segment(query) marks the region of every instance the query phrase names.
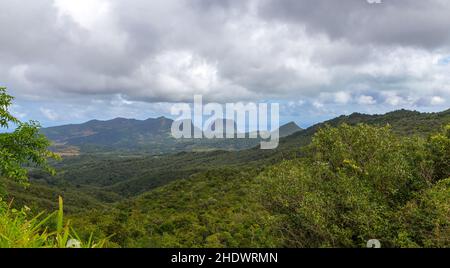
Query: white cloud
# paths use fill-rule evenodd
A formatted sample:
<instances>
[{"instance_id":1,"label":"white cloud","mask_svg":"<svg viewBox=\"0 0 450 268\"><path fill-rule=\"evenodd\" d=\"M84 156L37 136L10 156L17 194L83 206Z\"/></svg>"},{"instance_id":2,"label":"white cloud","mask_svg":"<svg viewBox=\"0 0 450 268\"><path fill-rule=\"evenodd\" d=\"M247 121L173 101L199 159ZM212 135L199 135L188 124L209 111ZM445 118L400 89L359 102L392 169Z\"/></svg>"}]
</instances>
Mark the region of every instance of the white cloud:
<instances>
[{"instance_id":1,"label":"white cloud","mask_svg":"<svg viewBox=\"0 0 450 268\"><path fill-rule=\"evenodd\" d=\"M445 99L439 96L433 96L430 101L430 104L433 105L440 105L445 103Z\"/></svg>"},{"instance_id":2,"label":"white cloud","mask_svg":"<svg viewBox=\"0 0 450 268\"><path fill-rule=\"evenodd\" d=\"M58 8L60 16L71 16L72 19L82 26L88 29L93 29L97 24L103 20L107 20L107 16L110 15L110 4L108 1L104 0L54 0L54 5Z\"/></svg>"},{"instance_id":3,"label":"white cloud","mask_svg":"<svg viewBox=\"0 0 450 268\"><path fill-rule=\"evenodd\" d=\"M394 92L384 92L383 94L385 98L385 103L390 105L393 106L399 106L405 103L406 102L404 98L400 96L399 96Z\"/></svg>"},{"instance_id":4,"label":"white cloud","mask_svg":"<svg viewBox=\"0 0 450 268\"><path fill-rule=\"evenodd\" d=\"M324 104L318 101L313 101L312 105L317 109L322 109L324 106Z\"/></svg>"},{"instance_id":5,"label":"white cloud","mask_svg":"<svg viewBox=\"0 0 450 268\"><path fill-rule=\"evenodd\" d=\"M345 104L349 103L352 99L352 97L350 93L348 92L341 91L334 94L335 100L336 103L341 104Z\"/></svg>"},{"instance_id":6,"label":"white cloud","mask_svg":"<svg viewBox=\"0 0 450 268\"><path fill-rule=\"evenodd\" d=\"M48 119L52 121L55 121L60 119L60 117L57 113L52 110L47 108L41 107L40 110L41 113Z\"/></svg>"},{"instance_id":7,"label":"white cloud","mask_svg":"<svg viewBox=\"0 0 450 268\"><path fill-rule=\"evenodd\" d=\"M357 103L363 105L372 105L376 104L376 100L371 96L362 95L357 98Z\"/></svg>"},{"instance_id":8,"label":"white cloud","mask_svg":"<svg viewBox=\"0 0 450 268\"><path fill-rule=\"evenodd\" d=\"M291 101L287 109L329 108L333 105L344 106L347 111L357 110L364 106L399 108L420 106L438 110L450 96L450 64L446 64L450 50L450 39L446 34L450 3L434 0L426 4L389 1L380 6L359 5L354 1L346 1L341 8L323 0L313 1L194 1L176 0L158 1L136 0L132 1L116 0L33 0L0 1L0 16L0 33L3 37L0 43L0 73L5 74L1 81L10 88L19 101L33 101L36 110L46 106L46 118L59 121L63 117L55 114L57 104L72 105L93 105L76 113L80 117L106 115L105 110L132 115L139 113L132 108L146 102L154 106L166 102L191 101L194 94L203 94L205 101L251 101L270 100ZM363 27L350 20L344 9L357 18L364 16L368 19L363 23L378 22L370 27ZM422 27L410 27L401 18L418 18L412 22ZM334 16L316 16L313 10L327 14L332 10ZM304 101L305 105L297 105L298 100ZM424 14L434 14L425 20Z\"/></svg>"}]
</instances>

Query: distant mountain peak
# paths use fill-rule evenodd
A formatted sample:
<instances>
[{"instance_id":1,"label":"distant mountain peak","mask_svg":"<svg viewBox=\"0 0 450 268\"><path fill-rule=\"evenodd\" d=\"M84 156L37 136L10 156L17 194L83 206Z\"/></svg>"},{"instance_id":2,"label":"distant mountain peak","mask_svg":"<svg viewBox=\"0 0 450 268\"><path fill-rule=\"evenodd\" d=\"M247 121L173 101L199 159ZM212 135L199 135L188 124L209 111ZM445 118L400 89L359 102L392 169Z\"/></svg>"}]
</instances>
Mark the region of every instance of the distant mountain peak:
<instances>
[{"instance_id":1,"label":"distant mountain peak","mask_svg":"<svg viewBox=\"0 0 450 268\"><path fill-rule=\"evenodd\" d=\"M294 122L292 121L284 125L279 128L280 137L285 137L293 134L297 132L303 130Z\"/></svg>"},{"instance_id":2,"label":"distant mountain peak","mask_svg":"<svg viewBox=\"0 0 450 268\"><path fill-rule=\"evenodd\" d=\"M290 122L282 126L283 127L295 127L299 129L301 129L301 127L300 127L293 121Z\"/></svg>"},{"instance_id":3,"label":"distant mountain peak","mask_svg":"<svg viewBox=\"0 0 450 268\"><path fill-rule=\"evenodd\" d=\"M128 119L120 117L108 121L92 120L82 124L74 124L41 129L41 132L58 145L67 147L71 150L76 147L82 152L96 152L120 150L127 151L144 151L157 154L171 152L199 150L209 150L219 148L229 150L249 148L257 145L258 140L233 139L227 140L175 140L171 135L171 125L174 120L162 116L144 120ZM304 130L293 121L279 127L279 135L289 141L299 140L298 144L302 143L305 137L309 138L321 127L326 125L335 126L344 123L352 125L362 123L381 126L390 124L396 133L408 135L418 133L425 136L441 128L443 124L448 124L450 120L450 109L441 112L431 113L423 113L403 109L383 114L377 114L373 115L358 113L340 116L322 123L319 123ZM218 119L214 122L223 122L225 127L227 121L232 122L236 129L236 121L224 119ZM192 130L197 128L190 122Z\"/></svg>"},{"instance_id":4,"label":"distant mountain peak","mask_svg":"<svg viewBox=\"0 0 450 268\"><path fill-rule=\"evenodd\" d=\"M165 117L165 116L161 116L155 119L160 120L172 120L170 119Z\"/></svg>"},{"instance_id":5,"label":"distant mountain peak","mask_svg":"<svg viewBox=\"0 0 450 268\"><path fill-rule=\"evenodd\" d=\"M159 122L164 121L171 121L169 122L173 121L173 120L164 116L158 116L160 117L153 118L153 117L145 119L144 121L161 121Z\"/></svg>"},{"instance_id":6,"label":"distant mountain peak","mask_svg":"<svg viewBox=\"0 0 450 268\"><path fill-rule=\"evenodd\" d=\"M111 120L107 120L104 122L119 122L134 121L139 121L135 119L126 118L122 117L117 117Z\"/></svg>"}]
</instances>

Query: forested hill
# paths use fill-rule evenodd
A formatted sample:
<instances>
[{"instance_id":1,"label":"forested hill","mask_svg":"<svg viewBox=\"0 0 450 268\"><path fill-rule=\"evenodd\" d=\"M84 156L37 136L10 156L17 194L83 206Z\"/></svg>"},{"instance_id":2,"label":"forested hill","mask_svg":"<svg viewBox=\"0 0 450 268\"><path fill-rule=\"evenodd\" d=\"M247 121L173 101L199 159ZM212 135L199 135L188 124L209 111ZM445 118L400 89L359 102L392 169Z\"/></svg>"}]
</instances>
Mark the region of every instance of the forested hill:
<instances>
[{"instance_id":1,"label":"forested hill","mask_svg":"<svg viewBox=\"0 0 450 268\"><path fill-rule=\"evenodd\" d=\"M312 126L302 131L297 132L281 141L282 150L286 150L290 147L299 145L303 145L309 142L311 138L317 130L326 125L335 126L345 123L351 125L356 125L362 123L377 126L384 126L389 124L392 128L393 132L400 135L418 135L424 137L430 134L438 131L445 125L450 123L450 109L445 110L445 111L433 113L422 113L417 111L403 110L399 110L383 114L369 115L367 114L355 113L348 115L343 115L335 118Z\"/></svg>"},{"instance_id":2,"label":"forested hill","mask_svg":"<svg viewBox=\"0 0 450 268\"><path fill-rule=\"evenodd\" d=\"M225 150L236 150L247 149L255 146L259 143L259 139L238 138L232 139L176 139L171 136L171 127L174 120L163 117L142 120L120 118L104 121L94 120L84 123L44 128L40 131L54 142L53 149L65 156L76 155L83 153L115 153L120 152L156 154L174 153L184 151L207 151L220 149ZM293 121L279 128L281 138L287 136L301 130ZM191 122L191 130L196 129ZM214 121L212 127L214 130ZM236 132L236 124L234 123Z\"/></svg>"},{"instance_id":3,"label":"forested hill","mask_svg":"<svg viewBox=\"0 0 450 268\"><path fill-rule=\"evenodd\" d=\"M445 124L450 123L450 109L444 111L435 113L422 113L417 111L399 110L380 115L371 115L356 113L354 113L348 116L341 116L318 125L317 125L309 130L313 132L319 127L324 124L328 124L332 126L336 126L343 123L354 125L360 123L364 123L377 126L383 126L387 124L391 125L395 133L402 135L420 135L425 136L440 129Z\"/></svg>"},{"instance_id":4,"label":"forested hill","mask_svg":"<svg viewBox=\"0 0 450 268\"><path fill-rule=\"evenodd\" d=\"M65 156L77 155L81 153L144 153L153 155L182 152L198 152L216 150L240 150L258 147L259 139L186 139L176 140L169 134L173 120L163 117L142 120L119 118L106 121L93 120L85 123L45 128L40 131L54 142L53 149ZM287 124L280 127L280 137L289 137L281 140L281 151L308 143L311 136L315 133L317 129L327 124L333 126L345 123L352 125L360 123L381 126L388 124L392 126L394 132L403 135L417 134L422 136L434 132L450 120L450 110L437 113L422 113L416 111L400 110L380 115L371 115L356 113L345 116L341 116L325 122L317 124L307 129L303 130L293 122Z\"/></svg>"},{"instance_id":5,"label":"forested hill","mask_svg":"<svg viewBox=\"0 0 450 268\"><path fill-rule=\"evenodd\" d=\"M66 194L77 195L81 191L86 191L88 196L100 197L101 201L114 201L124 197L134 196L157 187L164 185L171 181L188 177L196 173L208 170L226 167L236 168L247 167L261 167L276 163L284 159L290 159L300 155L301 147L308 144L316 131L327 124L335 126L341 123L355 124L364 123L381 126L390 124L394 132L400 134L415 134L423 136L433 132L439 132L444 124L450 124L450 110L438 113L422 113L407 111L397 111L382 115L372 115L354 114L347 116L342 116L295 133L280 140L280 146L275 150L262 150L256 145L250 149L236 151L220 150L201 152L186 152L174 153L158 156L143 154L130 156L118 154L113 152L105 155L88 154L74 157L64 157L63 161L54 164L58 171L56 177L51 177L38 171L32 172L32 179L44 187L50 185L55 186L52 197L56 196L59 189L66 189ZM48 197L41 194L35 194L36 199ZM67 126L73 130L76 126ZM45 192L41 190L36 189L36 192ZM49 199L43 203L50 203ZM33 186L29 191L34 191ZM25 194L24 198L30 196Z\"/></svg>"},{"instance_id":6,"label":"forested hill","mask_svg":"<svg viewBox=\"0 0 450 268\"><path fill-rule=\"evenodd\" d=\"M135 247L365 247L368 239L378 238L384 247L450 247L450 210L450 125L443 127L441 123L448 122L448 111L436 114L420 114L403 110L381 116L371 117L356 114L329 121L328 125L337 124L335 128L322 124L284 139L283 144L277 151L245 150L238 152L219 152L203 154L179 154L174 159L179 164L200 168L187 179L176 180L119 203L110 210L93 210L75 216L76 223L102 237L114 233L113 242L120 246ZM305 143L312 138L308 133L314 133L314 138L303 154L286 158L286 148L293 147L293 143ZM347 125L360 123L370 117L372 125L392 124L392 128L376 127L366 124L355 126ZM421 121L412 123L400 114L405 114ZM400 134L418 134L413 139ZM430 138L419 138L434 130ZM398 122L410 122L409 126ZM300 151L300 146L292 149ZM273 155L268 158L262 156Z\"/></svg>"},{"instance_id":7,"label":"forested hill","mask_svg":"<svg viewBox=\"0 0 450 268\"><path fill-rule=\"evenodd\" d=\"M426 137L430 134L441 132L445 124L450 124L450 110L437 113L423 113L402 110L380 115L353 114L336 118L297 132L280 140L280 146L275 150L262 150L257 147L243 150L219 150L203 152L183 152L160 155L138 154L130 155L114 153L106 154L84 154L73 157L64 157L62 161L54 164L57 174L55 178L39 170L31 170L31 186L26 189L12 182L6 182L8 197L16 207L26 205L34 210L54 209L58 195L64 196L66 210L86 233L93 232L101 236L115 235L112 241L121 246L275 246L280 245L279 236L271 232L278 223L272 221L280 211L265 211L265 204L258 199L257 188L261 186L260 173L273 169L273 173L265 176L270 180L279 177L264 196L283 190L276 199L281 198L287 194L295 194L287 184L285 190L281 189L284 176L292 176L292 183L309 183L310 194L330 195L327 189L319 188L322 183L314 184L314 180L294 181L307 172L315 172L324 166L302 167L302 163L308 164L312 156L305 155L301 147L310 144L313 136L327 125L341 127L335 130L330 130L320 137L324 153L330 154L339 153L326 148L339 139L350 139L351 144L368 145L353 152L355 160L345 159L345 171L359 173L358 161L370 150L375 150L379 161L389 161L390 157L400 157L399 165L411 161L419 161L423 156L408 158L410 146L417 147L416 153L423 151L429 157L435 157L443 164L435 169L444 174L448 169L448 153L439 153L439 148L432 152L422 142L402 145L401 136L414 135ZM380 176L392 174L393 180L399 176L391 172L397 167L389 168L390 162L381 164L374 162L369 174L378 180L378 168L387 167ZM300 212L313 214L301 215L312 225L301 228L315 226L308 215L329 212L325 211L316 212L314 207L304 207L312 210ZM360 213L368 213L380 204L370 200L362 200L370 207ZM357 181L342 181L341 189L335 190L351 189ZM384 126L390 124L394 137L388 130L368 127L373 126ZM354 129L341 126L342 122L353 126L362 123L368 124ZM296 161L281 168L272 168L286 161ZM286 200L287 204L302 199L294 196L292 200ZM115 120L116 124L127 124L129 121ZM422 187L423 179L418 177L420 184L413 187ZM66 126L73 131L78 131L75 126ZM328 174L341 175L331 169ZM372 192L378 196L378 190L370 188ZM432 174L437 171L424 172L419 174ZM392 202L388 198L382 207ZM336 215L340 215L341 211L330 211ZM311 178L315 178L321 174L311 174ZM99 126L98 121L89 123ZM444 138L440 135L434 142ZM356 229L345 232L360 232ZM392 211L397 211L398 207L392 207ZM319 246L311 242L308 246ZM408 169L417 166L415 162ZM327 135L331 135L331 139L327 141ZM328 178L323 178L323 182L328 182ZM423 162L427 165L434 162ZM352 214L351 217L361 218Z\"/></svg>"}]
</instances>

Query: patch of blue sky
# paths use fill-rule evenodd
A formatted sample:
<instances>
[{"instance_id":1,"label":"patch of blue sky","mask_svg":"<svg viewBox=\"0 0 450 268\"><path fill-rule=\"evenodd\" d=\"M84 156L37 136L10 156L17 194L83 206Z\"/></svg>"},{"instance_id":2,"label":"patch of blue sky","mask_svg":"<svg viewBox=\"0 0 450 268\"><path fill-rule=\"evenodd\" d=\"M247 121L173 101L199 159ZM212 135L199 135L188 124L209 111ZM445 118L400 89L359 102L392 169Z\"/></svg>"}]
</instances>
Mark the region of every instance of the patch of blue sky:
<instances>
[{"instance_id":1,"label":"patch of blue sky","mask_svg":"<svg viewBox=\"0 0 450 268\"><path fill-rule=\"evenodd\" d=\"M446 56L446 57L441 58L438 63L440 65L449 65L450 63L450 56Z\"/></svg>"}]
</instances>

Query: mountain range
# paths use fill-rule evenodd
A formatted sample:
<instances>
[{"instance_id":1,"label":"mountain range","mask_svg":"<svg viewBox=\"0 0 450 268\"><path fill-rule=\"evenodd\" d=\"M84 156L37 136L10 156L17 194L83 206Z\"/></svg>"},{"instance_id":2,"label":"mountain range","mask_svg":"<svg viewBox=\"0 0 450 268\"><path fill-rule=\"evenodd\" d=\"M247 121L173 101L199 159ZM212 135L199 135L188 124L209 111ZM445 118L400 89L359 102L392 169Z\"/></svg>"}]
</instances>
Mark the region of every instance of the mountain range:
<instances>
[{"instance_id":1,"label":"mountain range","mask_svg":"<svg viewBox=\"0 0 450 268\"><path fill-rule=\"evenodd\" d=\"M337 126L343 123L354 125L362 123L377 126L390 125L393 132L401 136L416 135L426 137L441 130L444 125L450 124L450 110L434 113L422 113L414 111L400 110L378 115L371 115L356 113L340 116L299 131L294 124L288 124L282 127L282 132L287 129L293 134L281 138L279 147L274 150L262 150L254 144L246 144L248 149L229 149L239 147L234 143L246 141L250 139L227 139L228 144L221 144L214 140L208 140L210 144L190 143L177 145L177 141L167 136L172 120L163 117L145 120L136 120L119 118L107 121L92 120L83 124L63 126L43 129L43 133L66 148L72 146L78 155L73 157L63 157L62 161L52 163L58 174L53 177L42 171L33 169L30 174L31 184L25 191L21 185L6 181L8 193L13 197L17 206L24 204L37 209L55 209L55 201L59 195L64 196L66 210L70 213L77 213L74 219L85 219L87 214L94 209L100 209L102 217L113 212L103 212L103 208L127 214L128 207L143 208L151 207L158 211L166 209L172 213L175 202L179 202L176 209L183 212L188 208L193 214L210 209L210 204L220 204L219 208L228 209L230 202L234 202L238 208L247 207L250 201L241 201L240 197L249 196L254 186L259 184L258 175L264 169L285 160L295 159L302 156L302 147L309 144L314 134L325 125ZM159 146L170 154L149 154L136 151L132 154L123 153L116 148L132 145L139 149L138 141L149 139L144 146ZM126 224L122 222L118 229L109 233L121 232ZM100 148L103 153L88 153L93 148ZM93 222L100 216L94 214ZM210 199L212 192L216 201ZM144 211L141 215L148 215L148 211ZM165 215L160 221L165 222ZM218 210L212 206L211 211ZM120 221L115 218L112 223ZM163 141L157 141L159 136ZM237 176L232 175L236 170Z\"/></svg>"},{"instance_id":2,"label":"mountain range","mask_svg":"<svg viewBox=\"0 0 450 268\"><path fill-rule=\"evenodd\" d=\"M142 120L119 118L105 121L93 120L80 124L75 124L59 126L47 128L43 128L41 132L54 142L53 149L64 155L75 155L80 153L110 152L114 151L131 152L143 152L153 154L159 154L184 151L205 151L217 149L232 150L239 150L254 147L259 143L260 139L240 139L236 138L232 139L192 139L188 138L178 139L173 138L171 134L171 127L174 120L163 117ZM280 137L288 136L302 129L293 122L284 125L279 128ZM211 129L215 128L216 121L212 123ZM191 122L191 128L193 132L195 128ZM223 120L224 126L226 125L226 120ZM237 130L236 124L231 122L235 127Z\"/></svg>"}]
</instances>

